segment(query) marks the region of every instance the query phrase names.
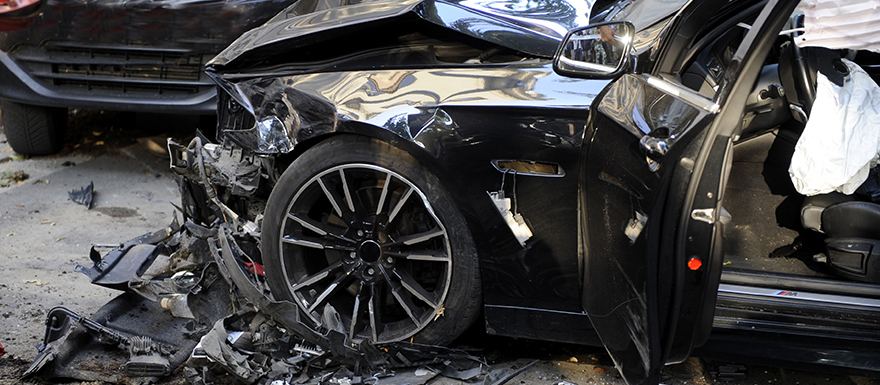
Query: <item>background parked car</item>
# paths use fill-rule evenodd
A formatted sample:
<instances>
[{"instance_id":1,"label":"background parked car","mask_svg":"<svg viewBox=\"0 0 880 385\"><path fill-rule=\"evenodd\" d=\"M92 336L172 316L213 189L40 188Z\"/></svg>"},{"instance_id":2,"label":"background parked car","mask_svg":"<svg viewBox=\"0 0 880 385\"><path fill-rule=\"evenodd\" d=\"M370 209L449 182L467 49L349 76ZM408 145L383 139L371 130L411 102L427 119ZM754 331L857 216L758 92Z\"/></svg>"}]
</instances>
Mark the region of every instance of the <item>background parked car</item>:
<instances>
[{"instance_id":1,"label":"background parked car","mask_svg":"<svg viewBox=\"0 0 880 385\"><path fill-rule=\"evenodd\" d=\"M147 1L92 0L88 1L49 0L24 24L19 18L12 31L0 32L0 108L5 129L11 147L18 153L33 155L51 154L59 151L64 142L68 108L84 108L212 115L215 109L215 85L204 74L204 63L244 32L263 23L291 2L291 0L256 0L198 1L177 0Z\"/></svg>"}]
</instances>

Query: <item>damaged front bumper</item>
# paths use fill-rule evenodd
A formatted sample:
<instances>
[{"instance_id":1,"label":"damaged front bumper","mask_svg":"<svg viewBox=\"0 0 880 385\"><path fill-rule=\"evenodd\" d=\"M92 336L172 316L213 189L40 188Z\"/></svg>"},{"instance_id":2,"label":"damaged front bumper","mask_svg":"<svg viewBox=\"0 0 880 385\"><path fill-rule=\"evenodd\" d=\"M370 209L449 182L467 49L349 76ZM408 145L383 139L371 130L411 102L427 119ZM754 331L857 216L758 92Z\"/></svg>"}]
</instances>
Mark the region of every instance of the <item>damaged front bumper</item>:
<instances>
[{"instance_id":1,"label":"damaged front bumper","mask_svg":"<svg viewBox=\"0 0 880 385\"><path fill-rule=\"evenodd\" d=\"M240 150L220 147L198 137L185 147L169 140L171 167L179 176L182 221L176 217L168 227L114 246L102 255L95 246L90 250L91 267L75 266L95 284L124 291L89 319L65 308L52 308L47 317L46 332L37 357L24 375L97 381L144 383L181 371L192 384L208 384L213 376L231 376L242 383L399 383L402 378L383 380L399 371L405 376L401 368L421 368L418 377L405 382L423 383L438 375L462 379L482 378L491 381L484 361L464 351L405 342L376 345L367 339L351 339L331 305L327 307L318 326L312 323L295 303L275 300L266 284L259 253L260 227L266 192L277 178L271 171L273 158L242 154Z\"/></svg>"}]
</instances>

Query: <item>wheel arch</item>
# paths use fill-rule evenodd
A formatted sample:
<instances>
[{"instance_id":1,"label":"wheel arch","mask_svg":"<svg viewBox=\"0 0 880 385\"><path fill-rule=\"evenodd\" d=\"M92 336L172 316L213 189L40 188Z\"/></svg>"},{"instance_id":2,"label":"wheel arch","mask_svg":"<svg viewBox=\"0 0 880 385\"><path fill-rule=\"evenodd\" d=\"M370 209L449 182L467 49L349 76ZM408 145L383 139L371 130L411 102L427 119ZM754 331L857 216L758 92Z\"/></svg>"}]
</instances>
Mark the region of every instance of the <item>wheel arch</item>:
<instances>
[{"instance_id":1,"label":"wheel arch","mask_svg":"<svg viewBox=\"0 0 880 385\"><path fill-rule=\"evenodd\" d=\"M367 137L381 141L401 150L412 156L438 179L452 199L458 210L466 220L470 234L476 246L478 260L482 261L490 256L491 245L487 234L481 225L478 213L485 212L491 212L497 209L487 200L483 202L474 202L466 197L463 192L465 187L460 184L455 176L455 171L446 166L444 160L431 154L440 152L430 148L425 148L411 139L404 138L384 128L363 122L355 121L340 121L333 131L314 132L315 134L301 139L290 153L278 155L278 172L283 173L291 163L310 149L332 138L346 135Z\"/></svg>"},{"instance_id":2,"label":"wheel arch","mask_svg":"<svg viewBox=\"0 0 880 385\"><path fill-rule=\"evenodd\" d=\"M390 178L392 173L399 174L392 178L396 181L401 180L413 187L421 197L421 201L434 207L430 216L436 221L445 218L440 225L445 227L444 236L447 232L451 233L445 251L465 258L455 264L455 273L452 272L453 267L449 267L450 273L461 284L453 286L460 287L470 287L470 289L456 288L454 296L445 298L447 302L440 302L441 307L438 314L442 315L445 308L445 315L454 314L446 318L448 321L439 321L445 327L453 327L454 335L449 333L439 333L433 328L429 334L429 341L440 341L451 342L449 339L462 332L473 322L477 320L479 314L482 310L482 280L480 276L480 254L477 249L476 240L473 235L473 227L456 200L444 184L432 170L428 169L428 165L421 163L416 156L404 156L410 152L399 146L399 142L393 144L383 139L361 133L353 133L345 131L338 131L334 133L322 135L311 138L295 155L292 151L285 160L295 159L287 166L283 176L273 190L266 208L267 215L264 219L264 236L263 251L264 255L276 255L275 259L264 259L266 268L276 273L274 290L285 290L277 287L285 287L284 281L280 281L279 274L287 274L283 262L272 262L286 260L280 257L280 249L273 245L280 244L277 232L265 232L266 226L270 229L281 229L282 235L287 231L282 218L288 216L287 212L292 212L290 207L300 194L300 186L310 186L313 192L315 188L315 179L320 178L318 183L327 195L328 188L323 185L332 186L339 181L338 176L335 181L327 179L334 177L326 175L337 175L336 170L340 170L345 167L364 169L372 169L372 166L365 166L365 164L374 164L380 175L379 180L385 177L387 171ZM335 224L340 225L339 220L344 220L348 229L343 238L343 242L361 242L364 236L370 242L386 242L381 234L374 238L371 231L357 231L356 235L350 230L359 228L358 223L368 223L366 218L360 219L349 216L344 207L340 212L339 207L333 203L339 218ZM351 256L352 260L349 260L346 252L345 262L341 259L337 259L338 263L353 263L355 258L362 258L367 265L352 265L360 272L349 272L344 276L352 275L366 281L374 278L373 268L375 263L379 263L386 267L380 267L375 271L381 271L383 275L387 274L384 269L392 268L391 256L387 266L383 260L370 259L360 254L363 249L355 249L360 257L355 257L354 250ZM321 214L316 214L310 209L305 211L297 210L296 218L313 218L311 219L293 219L300 223L304 220L310 223L320 223ZM314 234L300 233L298 236L294 234L295 241L307 243L320 241L314 241ZM364 185L357 182L350 182L356 186L378 186L374 184ZM357 210L358 204L349 203L350 210ZM305 246L308 250L316 247L300 243L295 244L299 246ZM323 208L318 210L327 210L334 211L325 203ZM319 232L319 237L331 232L328 228L324 233ZM314 301L322 301L326 298L322 295ZM355 329L355 322L345 328ZM319 249L333 249L340 250L339 246ZM303 271L307 267L301 266L296 271ZM362 172L359 177L355 174L355 179L364 178ZM384 201L385 195L383 191L380 201ZM310 285L319 281L316 280L304 285ZM307 227L305 228L313 231L316 227ZM397 153L398 150L407 152L405 154ZM305 193L301 196L308 196L313 193ZM315 269L331 268L319 266ZM347 177L343 176L342 180L344 184ZM429 238L425 238L415 242L421 242ZM398 238L398 243L406 241ZM367 187L382 189L381 185L377 187ZM431 323L438 322L436 317ZM355 304L354 311L359 311ZM353 200L357 202L365 202L362 200ZM377 171L367 171L368 174ZM406 193L403 199L410 195ZM314 302L314 307L320 302ZM352 190L353 197L356 190ZM338 265L332 269L339 269ZM469 299L462 302L462 298ZM461 317L456 316L459 311ZM321 175L319 178L312 175ZM349 194L346 188L346 197ZM424 336L420 330L419 335ZM375 333L372 338L377 338ZM303 198L307 201L311 198ZM407 235L406 230L402 234ZM437 236L432 234L431 238ZM398 254L395 258L402 256ZM387 183L390 179L385 179ZM331 191L335 187L330 187ZM398 187L394 187L390 192ZM355 318L351 318L353 323ZM345 173L350 176L354 175Z\"/></svg>"}]
</instances>

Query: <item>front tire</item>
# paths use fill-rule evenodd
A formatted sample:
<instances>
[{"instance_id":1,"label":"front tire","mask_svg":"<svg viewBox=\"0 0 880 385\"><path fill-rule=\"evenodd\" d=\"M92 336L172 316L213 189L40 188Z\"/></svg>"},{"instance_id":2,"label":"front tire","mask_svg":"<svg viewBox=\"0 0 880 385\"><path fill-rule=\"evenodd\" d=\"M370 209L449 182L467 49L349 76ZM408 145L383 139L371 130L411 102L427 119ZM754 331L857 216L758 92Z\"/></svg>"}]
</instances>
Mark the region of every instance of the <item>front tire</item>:
<instances>
[{"instance_id":1,"label":"front tire","mask_svg":"<svg viewBox=\"0 0 880 385\"><path fill-rule=\"evenodd\" d=\"M262 249L268 282L275 298L295 302L314 323L346 333L351 339L366 339L379 343L410 340L431 344L447 344L463 332L475 319L481 305L481 292L475 247L464 219L436 177L405 152L380 141L362 137L338 136L319 144L294 161L275 185L267 204L262 229ZM342 324L328 325L324 315L337 313Z\"/></svg>"},{"instance_id":2,"label":"front tire","mask_svg":"<svg viewBox=\"0 0 880 385\"><path fill-rule=\"evenodd\" d=\"M8 101L0 101L4 129L9 144L15 152L25 155L47 155L54 154L61 150L64 143L67 124L67 109L63 108L37 106Z\"/></svg>"}]
</instances>

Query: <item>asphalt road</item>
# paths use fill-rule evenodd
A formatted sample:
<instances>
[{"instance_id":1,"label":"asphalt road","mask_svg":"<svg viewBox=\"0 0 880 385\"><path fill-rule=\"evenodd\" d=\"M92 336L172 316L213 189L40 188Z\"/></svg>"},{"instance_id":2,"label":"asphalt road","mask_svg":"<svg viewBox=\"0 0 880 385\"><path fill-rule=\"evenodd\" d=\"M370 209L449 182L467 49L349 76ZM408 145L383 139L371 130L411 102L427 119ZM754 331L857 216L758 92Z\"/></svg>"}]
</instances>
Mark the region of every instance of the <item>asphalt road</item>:
<instances>
[{"instance_id":1,"label":"asphalt road","mask_svg":"<svg viewBox=\"0 0 880 385\"><path fill-rule=\"evenodd\" d=\"M0 359L0 384L18 384L18 378L37 353L35 345L42 341L46 312L56 306L63 306L88 317L119 292L90 284L86 276L74 271L75 263L89 266L88 252L92 244L115 244L161 228L172 221L178 199L176 182L168 168L164 147L165 137L172 136L183 143L199 119L174 118L93 111L71 112L68 143L58 156L22 158L10 150L4 134L0 133L0 255L4 268L0 270L0 342L7 352ZM495 370L512 373L537 360L535 364L510 380L507 384L622 384L610 359L601 348L545 343L484 336L474 332L474 345L483 347L485 356ZM748 365L744 380L723 383L737 384L872 384L877 380L858 377L839 376ZM693 358L664 370L664 384L722 384L710 373L722 364ZM95 196L91 210L68 199L68 192L85 186L94 182ZM186 381L177 373L161 383L182 384ZM461 382L436 377L429 384L457 384Z\"/></svg>"}]
</instances>

